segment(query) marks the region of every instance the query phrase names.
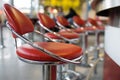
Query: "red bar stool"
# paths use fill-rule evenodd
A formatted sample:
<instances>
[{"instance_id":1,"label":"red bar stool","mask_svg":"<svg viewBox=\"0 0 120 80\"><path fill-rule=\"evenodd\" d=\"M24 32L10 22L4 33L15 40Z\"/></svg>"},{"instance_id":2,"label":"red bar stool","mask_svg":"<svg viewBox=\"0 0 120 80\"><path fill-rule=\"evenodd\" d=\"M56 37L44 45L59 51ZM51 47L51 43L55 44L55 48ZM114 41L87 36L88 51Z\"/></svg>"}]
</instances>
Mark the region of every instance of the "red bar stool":
<instances>
[{"instance_id":1,"label":"red bar stool","mask_svg":"<svg viewBox=\"0 0 120 80\"><path fill-rule=\"evenodd\" d=\"M70 24L67 20L67 19L62 16L57 16L56 18L56 22L58 26L62 28L64 30L60 30L60 32L65 32L63 31L67 32L65 31L69 32L73 32L79 34L81 40L81 35L82 37L85 32L85 29L82 27L76 27L72 25L70 25ZM81 41L80 39L79 43ZM80 44L80 46L81 46L81 45Z\"/></svg>"},{"instance_id":2,"label":"red bar stool","mask_svg":"<svg viewBox=\"0 0 120 80\"><path fill-rule=\"evenodd\" d=\"M20 46L18 48L16 44L16 53L20 60L21 60L28 63L40 64L44 65L43 76L43 80L57 80L56 75L56 67L58 63L59 65L63 63L71 63L78 64L81 62L77 61L77 60L81 59L82 53L82 48L79 47L75 45L71 44L62 43L56 42L33 42L28 39L25 36L24 38L24 34L32 32L39 32L35 30L34 31L34 27L32 23L28 17L27 17L18 10L12 6L8 4L4 4L4 6L3 8L7 18L6 26L11 30L16 41L16 38L19 38L25 42L25 43L27 43Z\"/></svg>"},{"instance_id":3,"label":"red bar stool","mask_svg":"<svg viewBox=\"0 0 120 80\"><path fill-rule=\"evenodd\" d=\"M102 23L100 24L99 25L100 21L100 20L97 19L97 20L90 18L89 17L89 22L94 26L97 28L95 34L95 39L96 37L95 42L95 50L94 59L95 59L99 58L100 44L100 34L105 32L104 31L105 28Z\"/></svg>"},{"instance_id":4,"label":"red bar stool","mask_svg":"<svg viewBox=\"0 0 120 80\"><path fill-rule=\"evenodd\" d=\"M46 36L50 38L54 41L58 41L71 43L75 43L76 44L79 40L79 35L77 33L73 32L64 31L64 32L59 31L60 29L56 24L53 19L52 19L47 15L43 13L38 13L38 17L39 21L38 22L42 31L46 31L45 30L48 32L43 32L45 35ZM54 29L58 29L58 32L52 30Z\"/></svg>"},{"instance_id":5,"label":"red bar stool","mask_svg":"<svg viewBox=\"0 0 120 80\"><path fill-rule=\"evenodd\" d=\"M98 28L97 30L96 26L92 25L91 22L91 18L87 18L89 19L87 20L85 25L86 35L86 40L87 44L86 45L86 49L90 49L88 47L88 41L90 40L87 39L89 34L94 34L95 35L95 44L97 40L96 39L97 39L96 35ZM94 43L92 47L94 48ZM93 50L94 50L94 49L93 48ZM87 51L88 53L88 50Z\"/></svg>"},{"instance_id":6,"label":"red bar stool","mask_svg":"<svg viewBox=\"0 0 120 80\"><path fill-rule=\"evenodd\" d=\"M73 23L75 24L72 27L69 22L67 21L67 19L62 16L58 16L56 17L56 23L57 23L57 25L63 28L63 30L61 30L61 32L68 31L68 32L74 32L80 35L81 38L79 38L83 40L80 40L82 44L79 45L82 46L83 50L84 51L85 48L84 47L86 46L84 44L85 44L84 36L85 36L85 33L86 31L83 26L85 25L85 21L83 21L79 16L75 16L73 17ZM73 27L74 26L74 27Z\"/></svg>"},{"instance_id":7,"label":"red bar stool","mask_svg":"<svg viewBox=\"0 0 120 80\"><path fill-rule=\"evenodd\" d=\"M95 44L92 45L92 47L93 49L95 45L97 40L96 39L97 39L96 34L97 34L97 30L96 26L92 25L91 22L91 18L87 18L89 19L87 20L85 25L86 35L86 49L87 53L89 49L88 46L88 42L89 42L88 38L89 34L94 34L95 35L94 39L95 38ZM93 50L95 50L94 48ZM96 53L95 52L95 54L96 54Z\"/></svg>"},{"instance_id":8,"label":"red bar stool","mask_svg":"<svg viewBox=\"0 0 120 80\"><path fill-rule=\"evenodd\" d=\"M77 24L76 25L70 25L70 23L67 21L67 19L64 17L63 16L58 16L56 17L56 22L58 26L62 27L63 28L63 30L61 30L61 32L68 31L68 32L74 32L80 35L80 41L79 42L80 42L80 46L82 46L84 52L84 43L85 41L84 41L85 30L84 27L82 27L82 25L84 25L85 24L85 21L83 21L82 19L79 18L79 21L77 20L78 18L77 17L79 17L79 16L75 16L73 18L75 20L75 22L77 21L77 22L79 22L79 24L78 24L79 26L76 26ZM79 25L79 24L81 24ZM81 25L81 27L80 26ZM73 22L74 23L74 22ZM82 39L82 40L81 40Z\"/></svg>"},{"instance_id":9,"label":"red bar stool","mask_svg":"<svg viewBox=\"0 0 120 80\"><path fill-rule=\"evenodd\" d=\"M73 16L72 20L73 18L73 25L77 27L77 28L82 27L86 26L85 25L85 21L84 20L79 17L81 16Z\"/></svg>"},{"instance_id":10,"label":"red bar stool","mask_svg":"<svg viewBox=\"0 0 120 80\"><path fill-rule=\"evenodd\" d=\"M88 45L88 30L92 32L91 30L92 30L91 26L90 28L87 28L85 27L86 23L83 19L82 20L80 16L73 16L72 20L73 18L73 24L75 27L76 25L78 32L80 28L80 32L82 28L84 31L83 37L82 40L82 46L84 55L82 56L84 57L80 65L80 66L89 67L91 66L88 64L88 49L87 51Z\"/></svg>"},{"instance_id":11,"label":"red bar stool","mask_svg":"<svg viewBox=\"0 0 120 80\"><path fill-rule=\"evenodd\" d=\"M81 34L82 33L84 33L82 39L82 44L83 52L85 52L86 44L86 43L85 39L86 41L85 37L85 33L86 31L84 27L85 23L86 22L79 17L81 16L73 16L72 21L73 19L73 24L76 28L74 31Z\"/></svg>"},{"instance_id":12,"label":"red bar stool","mask_svg":"<svg viewBox=\"0 0 120 80\"><path fill-rule=\"evenodd\" d=\"M83 50L84 53L84 44L85 40L84 42L85 29L82 27L75 27L74 25L70 25L70 24L67 20L67 19L62 16L57 16L56 18L56 22L58 26L62 28L64 30L61 30L61 32L65 32L64 31L77 33L80 37L80 39L79 44L76 44L82 46ZM75 70L75 66L73 65L69 65L69 69L74 71ZM79 73L82 78L85 76L84 74L80 73ZM82 62L84 59L83 57ZM84 25L84 20L83 23ZM80 63L79 65L81 65ZM83 56L84 56L84 55L83 54Z\"/></svg>"},{"instance_id":13,"label":"red bar stool","mask_svg":"<svg viewBox=\"0 0 120 80\"><path fill-rule=\"evenodd\" d=\"M61 32L61 27L60 27L56 25L54 20L52 19L47 15L43 13L38 13L38 17L39 21L38 22L40 26L42 31L47 30L45 31L49 31L45 33L43 32L45 36L49 37L52 41L59 42L65 42L74 44L78 44L79 40L79 38L80 38L78 33L68 30L65 29L65 31L63 27ZM66 71L69 77L70 76L72 75L72 77L74 73L75 77L77 77L75 76L80 74L77 72L71 71L76 69L74 68L73 70L73 67L70 67L69 70ZM60 30L57 32L52 31L51 29L54 29L52 28L56 28ZM80 76L79 76L79 78L84 78ZM73 65L75 66L74 63Z\"/></svg>"}]
</instances>

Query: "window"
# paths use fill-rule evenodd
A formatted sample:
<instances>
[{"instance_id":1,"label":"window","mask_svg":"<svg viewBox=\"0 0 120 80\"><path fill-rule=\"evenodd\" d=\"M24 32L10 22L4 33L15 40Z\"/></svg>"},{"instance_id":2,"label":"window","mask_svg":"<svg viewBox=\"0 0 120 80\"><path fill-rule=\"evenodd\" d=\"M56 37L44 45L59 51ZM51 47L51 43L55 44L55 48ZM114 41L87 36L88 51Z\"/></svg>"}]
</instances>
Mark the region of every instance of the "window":
<instances>
[{"instance_id":1,"label":"window","mask_svg":"<svg viewBox=\"0 0 120 80\"><path fill-rule=\"evenodd\" d=\"M14 6L24 13L28 13L26 14L30 13L31 9L31 0L14 0Z\"/></svg>"}]
</instances>

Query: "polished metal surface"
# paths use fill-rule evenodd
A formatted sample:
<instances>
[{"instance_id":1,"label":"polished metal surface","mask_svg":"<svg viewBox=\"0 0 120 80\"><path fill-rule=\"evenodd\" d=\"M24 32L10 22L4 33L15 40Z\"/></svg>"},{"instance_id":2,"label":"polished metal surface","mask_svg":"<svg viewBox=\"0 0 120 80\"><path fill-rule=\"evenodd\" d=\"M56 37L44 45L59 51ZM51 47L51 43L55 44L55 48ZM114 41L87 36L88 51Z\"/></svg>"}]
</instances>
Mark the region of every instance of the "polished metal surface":
<instances>
[{"instance_id":1,"label":"polished metal surface","mask_svg":"<svg viewBox=\"0 0 120 80\"><path fill-rule=\"evenodd\" d=\"M97 11L97 15L104 16L109 16L109 12L110 14L112 9L113 10L115 8L119 8L120 6L120 0L93 0L92 5L91 3L92 8L96 10Z\"/></svg>"},{"instance_id":2,"label":"polished metal surface","mask_svg":"<svg viewBox=\"0 0 120 80\"><path fill-rule=\"evenodd\" d=\"M110 14L109 13L110 23L108 23L112 26L116 27L120 27L120 7L118 8L114 8Z\"/></svg>"},{"instance_id":3,"label":"polished metal surface","mask_svg":"<svg viewBox=\"0 0 120 80\"><path fill-rule=\"evenodd\" d=\"M43 80L56 80L57 76L56 78L57 74L56 75L57 68L56 67L58 66L55 65L43 65L42 71L43 73L42 77L43 75ZM54 69L54 73L53 71Z\"/></svg>"}]
</instances>

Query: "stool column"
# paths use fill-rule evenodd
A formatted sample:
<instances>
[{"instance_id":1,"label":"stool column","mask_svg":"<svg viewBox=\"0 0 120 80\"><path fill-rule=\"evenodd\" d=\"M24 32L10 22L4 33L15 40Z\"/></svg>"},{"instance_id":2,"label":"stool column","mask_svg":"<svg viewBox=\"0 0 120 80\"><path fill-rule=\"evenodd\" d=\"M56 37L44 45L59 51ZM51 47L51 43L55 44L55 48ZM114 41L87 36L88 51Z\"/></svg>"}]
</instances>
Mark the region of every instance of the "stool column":
<instances>
[{"instance_id":1,"label":"stool column","mask_svg":"<svg viewBox=\"0 0 120 80\"><path fill-rule=\"evenodd\" d=\"M43 80L57 80L57 76L56 78L57 74L57 70L56 65L43 65Z\"/></svg>"},{"instance_id":2,"label":"stool column","mask_svg":"<svg viewBox=\"0 0 120 80\"><path fill-rule=\"evenodd\" d=\"M100 35L99 37L100 32L97 30L96 29L95 36L95 48L94 59L98 59L99 57L99 39Z\"/></svg>"},{"instance_id":3,"label":"stool column","mask_svg":"<svg viewBox=\"0 0 120 80\"><path fill-rule=\"evenodd\" d=\"M81 35L84 37L82 37L82 41L83 45L82 43L83 53L83 59L80 65L86 67L90 67L90 65L88 63L88 49L87 51L88 45L88 34L89 34L86 30L85 34Z\"/></svg>"}]
</instances>

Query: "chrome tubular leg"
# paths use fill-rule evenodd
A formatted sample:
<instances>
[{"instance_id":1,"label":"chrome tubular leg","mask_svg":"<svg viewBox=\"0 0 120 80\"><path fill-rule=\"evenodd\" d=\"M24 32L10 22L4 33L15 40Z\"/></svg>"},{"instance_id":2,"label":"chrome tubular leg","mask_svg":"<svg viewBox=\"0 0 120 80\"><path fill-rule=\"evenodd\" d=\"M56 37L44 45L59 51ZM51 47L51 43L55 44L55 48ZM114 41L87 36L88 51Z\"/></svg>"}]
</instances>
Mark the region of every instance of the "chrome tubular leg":
<instances>
[{"instance_id":1,"label":"chrome tubular leg","mask_svg":"<svg viewBox=\"0 0 120 80\"><path fill-rule=\"evenodd\" d=\"M40 33L41 31L44 35L45 31L41 26L40 29ZM46 41L45 40L44 36L41 36L42 41Z\"/></svg>"},{"instance_id":2,"label":"chrome tubular leg","mask_svg":"<svg viewBox=\"0 0 120 80\"><path fill-rule=\"evenodd\" d=\"M65 66L61 65L58 65L57 68L57 80L64 80L65 76L64 74L63 76L64 71L63 73Z\"/></svg>"},{"instance_id":3,"label":"chrome tubular leg","mask_svg":"<svg viewBox=\"0 0 120 80\"><path fill-rule=\"evenodd\" d=\"M94 55L94 59L98 59L99 57L99 31L96 31L95 34L95 50Z\"/></svg>"},{"instance_id":4,"label":"chrome tubular leg","mask_svg":"<svg viewBox=\"0 0 120 80\"><path fill-rule=\"evenodd\" d=\"M58 79L56 80L81 80L85 78L85 75L80 73L81 72L76 72L74 67L74 69L75 70L68 69L70 68L67 69L65 65L62 65L61 67L62 73L61 74L58 78ZM73 65L74 66L75 68L75 65ZM73 69L73 67L71 68ZM60 77L61 76L61 78L59 78Z\"/></svg>"},{"instance_id":5,"label":"chrome tubular leg","mask_svg":"<svg viewBox=\"0 0 120 80\"><path fill-rule=\"evenodd\" d=\"M33 38L34 33L30 33L28 36L29 39L33 41L34 41L34 36Z\"/></svg>"},{"instance_id":6,"label":"chrome tubular leg","mask_svg":"<svg viewBox=\"0 0 120 80\"><path fill-rule=\"evenodd\" d=\"M95 49L94 56L94 60L97 60L99 57L99 31L96 31L95 34ZM94 74L97 74L97 64L94 68Z\"/></svg>"},{"instance_id":7,"label":"chrome tubular leg","mask_svg":"<svg viewBox=\"0 0 120 80\"><path fill-rule=\"evenodd\" d=\"M57 71L56 65L43 65L43 80L57 80L57 76L56 78L57 74L56 75Z\"/></svg>"},{"instance_id":8,"label":"chrome tubular leg","mask_svg":"<svg viewBox=\"0 0 120 80\"><path fill-rule=\"evenodd\" d=\"M70 70L76 71L75 70L75 64L69 64L68 66Z\"/></svg>"},{"instance_id":9,"label":"chrome tubular leg","mask_svg":"<svg viewBox=\"0 0 120 80\"><path fill-rule=\"evenodd\" d=\"M90 67L90 65L88 63L88 49L87 51L88 43L88 32L87 32L83 35L82 44L83 42L82 48L83 46L83 59L80 65L86 67Z\"/></svg>"}]
</instances>

